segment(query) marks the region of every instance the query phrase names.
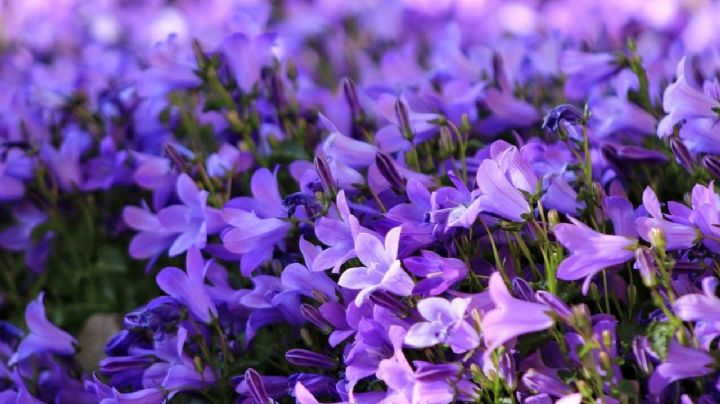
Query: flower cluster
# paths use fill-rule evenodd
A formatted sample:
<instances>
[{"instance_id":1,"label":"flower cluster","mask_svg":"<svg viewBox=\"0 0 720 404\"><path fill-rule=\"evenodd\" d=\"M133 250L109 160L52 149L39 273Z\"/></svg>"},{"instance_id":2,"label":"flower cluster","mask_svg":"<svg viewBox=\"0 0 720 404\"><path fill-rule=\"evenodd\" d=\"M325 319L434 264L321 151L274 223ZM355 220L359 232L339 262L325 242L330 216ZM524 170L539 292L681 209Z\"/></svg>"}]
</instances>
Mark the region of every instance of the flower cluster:
<instances>
[{"instance_id":1,"label":"flower cluster","mask_svg":"<svg viewBox=\"0 0 720 404\"><path fill-rule=\"evenodd\" d=\"M678 0L638 1L315 1L177 0L129 1L35 0L0 4L0 319L0 403L300 402L397 403L500 402L543 403L720 402L720 300L715 291L720 275L720 198L713 181L720 178L720 111L718 2ZM93 318L110 315L113 335L99 336ZM23 306L26 331L10 323L20 321Z\"/></svg>"}]
</instances>

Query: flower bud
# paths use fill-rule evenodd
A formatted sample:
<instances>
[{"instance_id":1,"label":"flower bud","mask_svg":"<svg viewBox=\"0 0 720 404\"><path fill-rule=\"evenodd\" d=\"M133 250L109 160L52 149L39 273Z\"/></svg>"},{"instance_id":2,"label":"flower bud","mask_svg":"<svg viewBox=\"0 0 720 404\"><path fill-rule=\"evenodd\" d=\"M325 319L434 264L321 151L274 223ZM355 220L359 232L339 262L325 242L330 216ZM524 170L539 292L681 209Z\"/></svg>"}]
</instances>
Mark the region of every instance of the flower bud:
<instances>
[{"instance_id":1,"label":"flower bud","mask_svg":"<svg viewBox=\"0 0 720 404\"><path fill-rule=\"evenodd\" d=\"M524 279L517 277L512 279L511 285L516 295L522 299L531 302L536 302L534 292L530 284Z\"/></svg>"},{"instance_id":2,"label":"flower bud","mask_svg":"<svg viewBox=\"0 0 720 404\"><path fill-rule=\"evenodd\" d=\"M362 108L360 104L355 83L351 78L347 77L342 80L343 92L350 109L352 118L356 119L362 114Z\"/></svg>"},{"instance_id":3,"label":"flower bud","mask_svg":"<svg viewBox=\"0 0 720 404\"><path fill-rule=\"evenodd\" d=\"M678 163L688 172L692 172L695 164L694 160L691 155L689 151L685 145L682 140L676 137L671 137L669 144L670 148Z\"/></svg>"},{"instance_id":4,"label":"flower bud","mask_svg":"<svg viewBox=\"0 0 720 404\"><path fill-rule=\"evenodd\" d=\"M179 171L187 173L190 172L189 166L181 155L174 146L170 143L164 143L164 150L169 159L173 162Z\"/></svg>"},{"instance_id":5,"label":"flower bud","mask_svg":"<svg viewBox=\"0 0 720 404\"><path fill-rule=\"evenodd\" d=\"M720 179L720 157L712 155L707 155L703 157L701 162L702 166L714 177L717 179Z\"/></svg>"},{"instance_id":6,"label":"flower bud","mask_svg":"<svg viewBox=\"0 0 720 404\"><path fill-rule=\"evenodd\" d=\"M413 137L413 133L410 122L409 111L407 104L402 99L398 99L395 104L395 111L399 127L401 132L406 139L411 140Z\"/></svg>"},{"instance_id":7,"label":"flower bud","mask_svg":"<svg viewBox=\"0 0 720 404\"><path fill-rule=\"evenodd\" d=\"M522 383L529 389L535 393L540 394L546 394L557 397L561 397L573 392L564 383L552 376L538 371L532 368L531 367L522 377Z\"/></svg>"},{"instance_id":8,"label":"flower bud","mask_svg":"<svg viewBox=\"0 0 720 404\"><path fill-rule=\"evenodd\" d=\"M403 194L405 186L404 178L403 177L398 170L392 158L386 153L378 150L375 161L378 169L383 176L388 182L394 191L399 194Z\"/></svg>"},{"instance_id":9,"label":"flower bud","mask_svg":"<svg viewBox=\"0 0 720 404\"><path fill-rule=\"evenodd\" d=\"M641 370L645 373L650 373L651 369L651 365L647 355L647 351L649 344L647 337L643 336L635 336L632 342L632 349L635 362Z\"/></svg>"},{"instance_id":10,"label":"flower bud","mask_svg":"<svg viewBox=\"0 0 720 404\"><path fill-rule=\"evenodd\" d=\"M408 316L409 312L408 307L391 294L382 290L378 290L369 295L369 300L373 303L387 309L396 314L402 317Z\"/></svg>"},{"instance_id":11,"label":"flower bud","mask_svg":"<svg viewBox=\"0 0 720 404\"><path fill-rule=\"evenodd\" d=\"M245 373L245 381L249 392L255 404L261 404L273 402L268 395L261 377L259 373L252 368L248 368Z\"/></svg>"},{"instance_id":12,"label":"flower bud","mask_svg":"<svg viewBox=\"0 0 720 404\"><path fill-rule=\"evenodd\" d=\"M329 333L332 329L330 325L324 318L317 308L309 304L303 303L300 308L300 313L306 320L314 325L325 333Z\"/></svg>"},{"instance_id":13,"label":"flower bud","mask_svg":"<svg viewBox=\"0 0 720 404\"><path fill-rule=\"evenodd\" d=\"M535 293L537 301L546 305L564 322L569 323L571 322L573 317L573 313L571 309L558 297L551 293L546 291L540 290Z\"/></svg>"},{"instance_id":14,"label":"flower bud","mask_svg":"<svg viewBox=\"0 0 720 404\"><path fill-rule=\"evenodd\" d=\"M336 194L337 190L330 166L328 162L325 157L319 155L315 157L314 162L315 168L326 194L332 198Z\"/></svg>"},{"instance_id":15,"label":"flower bud","mask_svg":"<svg viewBox=\"0 0 720 404\"><path fill-rule=\"evenodd\" d=\"M316 368L327 369L334 369L337 365L337 361L331 357L303 349L293 349L286 352L285 356L288 362L296 366Z\"/></svg>"}]
</instances>

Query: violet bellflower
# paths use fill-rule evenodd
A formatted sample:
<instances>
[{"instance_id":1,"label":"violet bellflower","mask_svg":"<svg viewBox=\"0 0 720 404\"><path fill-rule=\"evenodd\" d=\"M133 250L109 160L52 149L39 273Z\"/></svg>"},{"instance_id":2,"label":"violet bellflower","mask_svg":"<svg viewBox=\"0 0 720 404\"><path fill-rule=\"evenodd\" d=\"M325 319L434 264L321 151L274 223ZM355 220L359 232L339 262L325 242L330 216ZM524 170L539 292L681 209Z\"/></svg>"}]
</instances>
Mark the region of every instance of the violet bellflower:
<instances>
[{"instance_id":1,"label":"violet bellflower","mask_svg":"<svg viewBox=\"0 0 720 404\"><path fill-rule=\"evenodd\" d=\"M574 280L585 278L583 285L583 293L587 293L591 281L594 275L608 267L626 262L633 258L637 240L622 236L614 235L608 235L597 232L573 217L567 217L572 223L562 223L555 226L554 231L557 240L570 251L571 255L563 260L559 265L557 275L559 279L568 280Z\"/></svg>"},{"instance_id":2,"label":"violet bellflower","mask_svg":"<svg viewBox=\"0 0 720 404\"><path fill-rule=\"evenodd\" d=\"M199 248L204 248L207 241L207 235L216 233L225 226L219 210L207 206L208 191L200 190L191 178L186 174L182 174L177 178L176 192L182 204L172 205L165 208L158 212L157 218L167 232L174 235L174 240L170 246L168 253L171 257L180 254L192 246Z\"/></svg>"},{"instance_id":3,"label":"violet bellflower","mask_svg":"<svg viewBox=\"0 0 720 404\"><path fill-rule=\"evenodd\" d=\"M52 324L46 317L44 303L43 304L44 293L40 293L37 299L31 302L27 307L25 311L25 320L30 332L20 343L15 353L10 360L10 364L16 364L34 355L42 353L49 353L61 355L71 355L76 351L74 346L77 342L71 335Z\"/></svg>"},{"instance_id":4,"label":"violet bellflower","mask_svg":"<svg viewBox=\"0 0 720 404\"><path fill-rule=\"evenodd\" d=\"M376 376L387 384L388 392L386 396L381 402L385 404L398 403L451 403L455 395L454 387L445 380L419 380L417 373L413 369L402 351L402 344L405 337L405 330L398 326L391 326L388 332L394 351L393 356L380 362L377 369Z\"/></svg>"},{"instance_id":5,"label":"violet bellflower","mask_svg":"<svg viewBox=\"0 0 720 404\"><path fill-rule=\"evenodd\" d=\"M417 305L418 312L426 321L413 324L405 336L405 343L410 346L418 348L425 348L440 344L448 344L455 353L464 353L477 347L481 341L478 334L471 324L467 322L465 318L467 309L470 302L470 298L455 298L451 301L437 297L432 297L420 301Z\"/></svg>"},{"instance_id":6,"label":"violet bellflower","mask_svg":"<svg viewBox=\"0 0 720 404\"><path fill-rule=\"evenodd\" d=\"M666 219L661 210L660 203L654 191L648 186L643 193L643 204L650 217L643 217L636 219L636 226L640 237L647 242L651 242L651 230L656 229L661 230L665 237L666 242L665 247L669 251L680 249L684 249L692 247L700 237L698 230L692 226L686 223L679 223L672 221Z\"/></svg>"},{"instance_id":7,"label":"violet bellflower","mask_svg":"<svg viewBox=\"0 0 720 404\"><path fill-rule=\"evenodd\" d=\"M665 361L657 366L649 381L649 390L652 395L660 395L665 388L670 384L678 380L701 377L709 374L714 371L712 367L715 361L711 355L702 350L681 345L680 343L673 339L670 343Z\"/></svg>"},{"instance_id":8,"label":"violet bellflower","mask_svg":"<svg viewBox=\"0 0 720 404\"><path fill-rule=\"evenodd\" d=\"M159 287L168 294L187 307L194 317L205 323L210 323L212 316L217 316L217 309L214 303L211 299L205 286L205 277L208 267L211 262L205 262L199 250L195 247L190 247L187 253L186 260L186 266L187 274L177 267L167 267L160 271L157 276L157 282Z\"/></svg>"},{"instance_id":9,"label":"violet bellflower","mask_svg":"<svg viewBox=\"0 0 720 404\"><path fill-rule=\"evenodd\" d=\"M704 348L708 349L713 340L720 334L720 299L714 294L718 284L717 278L711 277L705 277L702 282L702 293L692 293L686 294L678 298L673 305L673 310L679 318L685 321L690 321L697 322L695 329L695 333L700 343Z\"/></svg>"},{"instance_id":10,"label":"violet bellflower","mask_svg":"<svg viewBox=\"0 0 720 404\"><path fill-rule=\"evenodd\" d=\"M545 330L553 326L554 321L550 313L552 309L543 304L535 303L513 298L510 294L500 273L495 272L490 276L489 291L495 308L484 314L482 321L482 327L483 339L490 352L510 340L524 334Z\"/></svg>"},{"instance_id":11,"label":"violet bellflower","mask_svg":"<svg viewBox=\"0 0 720 404\"><path fill-rule=\"evenodd\" d=\"M507 178L496 161L488 159L482 162L477 172L477 185L481 195L468 208L469 211L476 211L480 213L488 213L497 215L505 219L512 221L520 222L524 221L524 216L531 213L530 205L520 191Z\"/></svg>"},{"instance_id":12,"label":"violet bellflower","mask_svg":"<svg viewBox=\"0 0 720 404\"><path fill-rule=\"evenodd\" d=\"M359 259L366 266L350 268L344 271L341 275L338 284L347 289L359 290L354 303L359 306L364 303L372 292L379 289L388 291L399 296L410 296L414 285L412 278L405 272L398 257L399 244L402 227L395 227L386 234L384 246L375 236L365 233L359 234L355 239L355 251Z\"/></svg>"},{"instance_id":13,"label":"violet bellflower","mask_svg":"<svg viewBox=\"0 0 720 404\"><path fill-rule=\"evenodd\" d=\"M336 219L326 217L322 217L317 220L315 226L315 233L317 237L321 242L329 247L319 253L312 264L311 269L314 271L320 271L332 268L332 273L339 273L342 265L350 259L356 257L356 253L354 247L354 238L361 232L369 232L359 224L357 219L350 211L346 198L344 190L341 190L337 195L336 207L340 217Z\"/></svg>"},{"instance_id":14,"label":"violet bellflower","mask_svg":"<svg viewBox=\"0 0 720 404\"><path fill-rule=\"evenodd\" d=\"M286 217L286 211L278 189L278 185L275 175L265 168L261 168L254 173L251 180L251 189L253 197L241 197L235 198L226 204L222 214L223 218L232 228L222 234L223 245L230 252L242 255L240 267L242 275L247 277L259 266L267 260L271 259L275 245L283 241L290 227L290 223L280 219Z\"/></svg>"}]
</instances>

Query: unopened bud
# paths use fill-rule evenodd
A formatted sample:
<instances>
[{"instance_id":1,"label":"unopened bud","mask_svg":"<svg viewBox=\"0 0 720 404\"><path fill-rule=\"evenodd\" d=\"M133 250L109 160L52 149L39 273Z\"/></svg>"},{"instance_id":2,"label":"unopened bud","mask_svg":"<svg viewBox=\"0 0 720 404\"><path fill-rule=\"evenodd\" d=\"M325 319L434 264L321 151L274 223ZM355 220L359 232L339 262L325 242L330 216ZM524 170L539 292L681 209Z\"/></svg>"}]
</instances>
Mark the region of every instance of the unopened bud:
<instances>
[{"instance_id":1,"label":"unopened bud","mask_svg":"<svg viewBox=\"0 0 720 404\"><path fill-rule=\"evenodd\" d=\"M395 111L398 122L399 127L401 132L406 139L410 140L413 138L413 134L412 129L410 123L409 110L407 104L402 99L398 99L395 104Z\"/></svg>"},{"instance_id":2,"label":"unopened bud","mask_svg":"<svg viewBox=\"0 0 720 404\"><path fill-rule=\"evenodd\" d=\"M535 302L536 300L534 292L530 284L523 278L516 277L513 278L511 283L514 291L517 296L524 300L531 302Z\"/></svg>"},{"instance_id":3,"label":"unopened bud","mask_svg":"<svg viewBox=\"0 0 720 404\"><path fill-rule=\"evenodd\" d=\"M389 293L384 291L376 291L369 295L369 300L376 305L387 309L401 317L406 317L409 313L409 308L395 297Z\"/></svg>"},{"instance_id":4,"label":"unopened bud","mask_svg":"<svg viewBox=\"0 0 720 404\"><path fill-rule=\"evenodd\" d=\"M669 145L671 150L677 161L686 171L691 172L693 170L695 163L689 151L685 145L682 140L676 137L671 137Z\"/></svg>"},{"instance_id":5,"label":"unopened bud","mask_svg":"<svg viewBox=\"0 0 720 404\"><path fill-rule=\"evenodd\" d=\"M330 325L325 319L316 307L305 303L303 303L300 308L300 313L306 320L314 325L325 333L329 333L332 329Z\"/></svg>"},{"instance_id":6,"label":"unopened bud","mask_svg":"<svg viewBox=\"0 0 720 404\"><path fill-rule=\"evenodd\" d=\"M179 171L187 173L190 171L188 166L186 162L174 146L170 143L164 143L164 150L169 159L172 161Z\"/></svg>"},{"instance_id":7,"label":"unopened bud","mask_svg":"<svg viewBox=\"0 0 720 404\"><path fill-rule=\"evenodd\" d=\"M445 155L449 155L454 153L456 149L455 140L451 131L446 126L442 126L439 130L439 144L441 153Z\"/></svg>"},{"instance_id":8,"label":"unopened bud","mask_svg":"<svg viewBox=\"0 0 720 404\"><path fill-rule=\"evenodd\" d=\"M580 304L572 307L572 315L573 313L572 321L573 327L579 330L585 330L589 328L591 323L590 320L590 313L588 307L584 304Z\"/></svg>"},{"instance_id":9,"label":"unopened bud","mask_svg":"<svg viewBox=\"0 0 720 404\"><path fill-rule=\"evenodd\" d=\"M336 193L337 190L335 184L331 169L327 160L322 156L316 156L314 160L314 164L319 178L324 189L326 194L332 198Z\"/></svg>"},{"instance_id":10,"label":"unopened bud","mask_svg":"<svg viewBox=\"0 0 720 404\"><path fill-rule=\"evenodd\" d=\"M398 170L392 158L386 153L382 151L378 151L375 159L378 170L388 182L393 190L397 193L400 194L404 193L405 182L403 177Z\"/></svg>"},{"instance_id":11,"label":"unopened bud","mask_svg":"<svg viewBox=\"0 0 720 404\"><path fill-rule=\"evenodd\" d=\"M261 375L258 372L251 368L248 368L245 373L245 381L249 392L255 404L256 403L267 403L272 402L266 391Z\"/></svg>"},{"instance_id":12,"label":"unopened bud","mask_svg":"<svg viewBox=\"0 0 720 404\"><path fill-rule=\"evenodd\" d=\"M288 362L296 366L326 369L334 369L337 365L337 360L328 356L303 349L292 349L286 352L285 356Z\"/></svg>"},{"instance_id":13,"label":"unopened bud","mask_svg":"<svg viewBox=\"0 0 720 404\"><path fill-rule=\"evenodd\" d=\"M701 162L702 166L716 179L720 179L720 158L716 156L712 155L707 155L703 157Z\"/></svg>"},{"instance_id":14,"label":"unopened bud","mask_svg":"<svg viewBox=\"0 0 720 404\"><path fill-rule=\"evenodd\" d=\"M344 95L349 106L353 119L357 119L361 114L362 110L357 93L357 89L355 84L353 80L347 77L342 81Z\"/></svg>"}]
</instances>

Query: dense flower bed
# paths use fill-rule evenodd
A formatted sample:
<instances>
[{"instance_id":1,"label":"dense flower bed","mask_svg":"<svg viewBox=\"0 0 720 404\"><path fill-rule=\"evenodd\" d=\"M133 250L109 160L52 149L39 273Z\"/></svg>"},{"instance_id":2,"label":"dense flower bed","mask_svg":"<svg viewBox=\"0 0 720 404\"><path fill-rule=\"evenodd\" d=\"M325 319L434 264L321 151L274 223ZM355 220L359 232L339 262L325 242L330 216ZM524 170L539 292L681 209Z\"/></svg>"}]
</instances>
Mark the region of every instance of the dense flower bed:
<instances>
[{"instance_id":1,"label":"dense flower bed","mask_svg":"<svg viewBox=\"0 0 720 404\"><path fill-rule=\"evenodd\" d=\"M712 180L720 177L720 3L700 0L545 1L401 0L394 1L84 0L13 0L0 3L0 364L0 403L322 402L383 403L625 403L658 402L711 403L719 400L720 301L715 291L720 273L720 197Z\"/></svg>"}]
</instances>

